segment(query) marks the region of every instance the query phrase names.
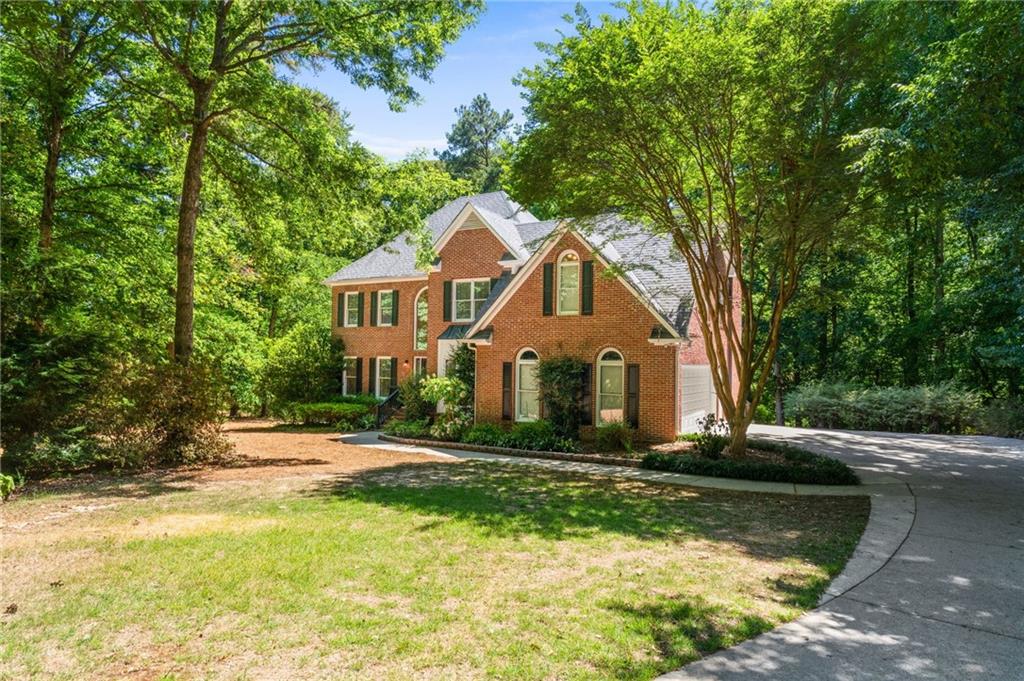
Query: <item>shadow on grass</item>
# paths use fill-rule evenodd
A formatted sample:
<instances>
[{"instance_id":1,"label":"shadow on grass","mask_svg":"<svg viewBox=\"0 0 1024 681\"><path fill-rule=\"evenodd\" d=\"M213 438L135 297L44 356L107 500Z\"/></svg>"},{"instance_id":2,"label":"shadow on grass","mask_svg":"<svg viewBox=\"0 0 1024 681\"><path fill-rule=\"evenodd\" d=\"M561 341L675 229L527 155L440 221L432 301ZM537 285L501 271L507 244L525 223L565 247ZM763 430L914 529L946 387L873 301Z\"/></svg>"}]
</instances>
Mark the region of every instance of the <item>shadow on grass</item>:
<instances>
[{"instance_id":1,"label":"shadow on grass","mask_svg":"<svg viewBox=\"0 0 1024 681\"><path fill-rule=\"evenodd\" d=\"M574 474L539 468L478 462L464 462L459 464L409 463L360 472L322 482L312 493L330 495L431 515L437 519L472 523L490 534L504 536L533 535L555 540L604 533L655 540L700 538L733 544L752 556L774 559L794 556L821 564L843 562L853 547L859 535L858 514L866 519L867 501L857 497L818 498L736 492L658 484L627 479ZM849 536L849 547L837 546L836 532Z\"/></svg>"}]
</instances>

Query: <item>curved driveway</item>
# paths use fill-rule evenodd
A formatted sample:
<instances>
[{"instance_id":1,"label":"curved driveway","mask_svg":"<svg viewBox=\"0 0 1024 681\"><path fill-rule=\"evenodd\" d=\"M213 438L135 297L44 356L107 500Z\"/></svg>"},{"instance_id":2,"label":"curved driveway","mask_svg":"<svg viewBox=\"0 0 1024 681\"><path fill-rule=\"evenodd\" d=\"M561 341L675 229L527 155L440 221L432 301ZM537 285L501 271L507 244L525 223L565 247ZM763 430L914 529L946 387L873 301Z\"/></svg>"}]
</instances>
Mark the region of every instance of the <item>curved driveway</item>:
<instances>
[{"instance_id":1,"label":"curved driveway","mask_svg":"<svg viewBox=\"0 0 1024 681\"><path fill-rule=\"evenodd\" d=\"M901 532L899 548L875 573L796 621L662 677L666 679L708 680L759 679L801 680L924 679L931 680L1002 679L1024 681L1024 441L976 436L937 436L756 427L760 435L785 438L795 444L840 458L856 468L865 483L906 483L881 486L911 494L915 514L909 533Z\"/></svg>"}]
</instances>

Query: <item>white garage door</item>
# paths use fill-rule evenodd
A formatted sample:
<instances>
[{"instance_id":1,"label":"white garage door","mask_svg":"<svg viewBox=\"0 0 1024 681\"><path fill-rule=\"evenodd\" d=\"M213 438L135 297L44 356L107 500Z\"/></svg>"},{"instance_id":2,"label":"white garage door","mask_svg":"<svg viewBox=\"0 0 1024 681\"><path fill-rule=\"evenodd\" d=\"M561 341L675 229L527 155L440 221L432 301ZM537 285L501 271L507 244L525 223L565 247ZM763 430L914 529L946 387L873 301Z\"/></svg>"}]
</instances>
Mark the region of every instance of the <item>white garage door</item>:
<instances>
[{"instance_id":1,"label":"white garage door","mask_svg":"<svg viewBox=\"0 0 1024 681\"><path fill-rule=\"evenodd\" d=\"M709 365L683 365L682 370L682 405L681 432L693 432L697 430L697 421L705 415L716 412L716 397Z\"/></svg>"}]
</instances>

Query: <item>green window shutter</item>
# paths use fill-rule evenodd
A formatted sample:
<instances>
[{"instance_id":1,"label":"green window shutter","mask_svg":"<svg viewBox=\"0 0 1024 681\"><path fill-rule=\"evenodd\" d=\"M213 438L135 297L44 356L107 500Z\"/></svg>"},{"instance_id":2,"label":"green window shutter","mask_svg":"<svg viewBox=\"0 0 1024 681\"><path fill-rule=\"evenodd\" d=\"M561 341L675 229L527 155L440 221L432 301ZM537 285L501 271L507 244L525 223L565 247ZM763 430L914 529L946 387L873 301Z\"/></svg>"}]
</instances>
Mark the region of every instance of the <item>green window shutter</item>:
<instances>
[{"instance_id":1,"label":"green window shutter","mask_svg":"<svg viewBox=\"0 0 1024 681\"><path fill-rule=\"evenodd\" d=\"M628 424L634 429L638 427L639 419L639 364L629 364L627 367L627 375L626 416Z\"/></svg>"},{"instance_id":2,"label":"green window shutter","mask_svg":"<svg viewBox=\"0 0 1024 681\"><path fill-rule=\"evenodd\" d=\"M543 265L543 315L548 316L553 315L553 264L547 263Z\"/></svg>"},{"instance_id":3,"label":"green window shutter","mask_svg":"<svg viewBox=\"0 0 1024 681\"><path fill-rule=\"evenodd\" d=\"M513 370L513 362L504 362L502 366L502 420L512 420L513 404L512 380Z\"/></svg>"},{"instance_id":4,"label":"green window shutter","mask_svg":"<svg viewBox=\"0 0 1024 681\"><path fill-rule=\"evenodd\" d=\"M358 303L357 326L364 326L364 292L359 292L357 297Z\"/></svg>"},{"instance_id":5,"label":"green window shutter","mask_svg":"<svg viewBox=\"0 0 1024 681\"><path fill-rule=\"evenodd\" d=\"M580 424L586 426L593 425L593 364L584 364L582 372L582 385L579 403L580 417Z\"/></svg>"},{"instance_id":6,"label":"green window shutter","mask_svg":"<svg viewBox=\"0 0 1024 681\"><path fill-rule=\"evenodd\" d=\"M452 281L443 281L443 321L450 322L452 315Z\"/></svg>"},{"instance_id":7,"label":"green window shutter","mask_svg":"<svg viewBox=\"0 0 1024 681\"><path fill-rule=\"evenodd\" d=\"M368 377L369 385L367 390L367 394L372 394L376 395L376 388L377 390L376 380L377 362L375 357L370 357L368 364L369 364Z\"/></svg>"},{"instance_id":8,"label":"green window shutter","mask_svg":"<svg viewBox=\"0 0 1024 681\"><path fill-rule=\"evenodd\" d=\"M345 297L343 292L339 292L337 295L337 313L336 326L340 327L343 326L344 320L344 301Z\"/></svg>"},{"instance_id":9,"label":"green window shutter","mask_svg":"<svg viewBox=\"0 0 1024 681\"><path fill-rule=\"evenodd\" d=\"M362 362L362 358L356 358L355 362L356 366L355 375L356 375L355 382L355 390L356 394L361 394L363 390Z\"/></svg>"},{"instance_id":10,"label":"green window shutter","mask_svg":"<svg viewBox=\"0 0 1024 681\"><path fill-rule=\"evenodd\" d=\"M392 293L392 326L398 326L399 314L399 293L396 289Z\"/></svg>"},{"instance_id":11,"label":"green window shutter","mask_svg":"<svg viewBox=\"0 0 1024 681\"><path fill-rule=\"evenodd\" d=\"M593 261L588 260L582 263L581 282L581 294L582 298L581 307L581 315L593 315Z\"/></svg>"},{"instance_id":12,"label":"green window shutter","mask_svg":"<svg viewBox=\"0 0 1024 681\"><path fill-rule=\"evenodd\" d=\"M398 357L391 357L391 381L389 385L388 394L392 391L397 387L399 383L398 374Z\"/></svg>"},{"instance_id":13,"label":"green window shutter","mask_svg":"<svg viewBox=\"0 0 1024 681\"><path fill-rule=\"evenodd\" d=\"M378 295L378 291L370 291L370 326L377 326L377 315Z\"/></svg>"}]
</instances>

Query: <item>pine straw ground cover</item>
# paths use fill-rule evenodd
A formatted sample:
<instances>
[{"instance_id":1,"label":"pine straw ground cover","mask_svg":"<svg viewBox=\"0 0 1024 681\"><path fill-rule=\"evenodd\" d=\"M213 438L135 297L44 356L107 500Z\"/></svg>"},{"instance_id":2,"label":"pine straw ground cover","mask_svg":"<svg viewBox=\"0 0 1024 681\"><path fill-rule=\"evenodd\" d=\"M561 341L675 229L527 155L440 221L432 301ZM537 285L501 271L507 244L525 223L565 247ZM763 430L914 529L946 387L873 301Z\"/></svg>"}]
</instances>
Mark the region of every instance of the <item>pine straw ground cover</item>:
<instances>
[{"instance_id":1,"label":"pine straw ground cover","mask_svg":"<svg viewBox=\"0 0 1024 681\"><path fill-rule=\"evenodd\" d=\"M798 497L734 493L556 473L539 468L448 461L329 443L319 435L250 432L232 435L253 457L251 467L80 481L26 494L4 506L3 607L15 611L0 615L0 667L9 678L236 678L649 678L796 617L810 606L850 555L866 522L868 503L865 497ZM302 442L316 453L302 454Z\"/></svg>"}]
</instances>

